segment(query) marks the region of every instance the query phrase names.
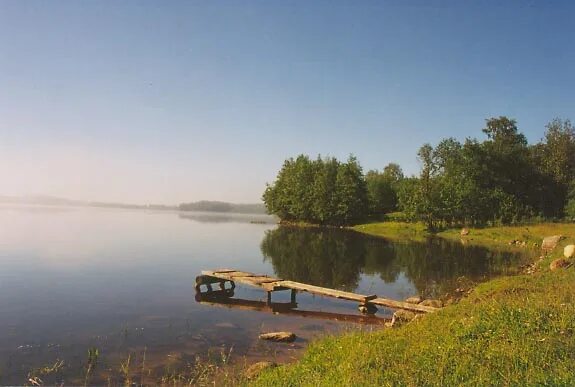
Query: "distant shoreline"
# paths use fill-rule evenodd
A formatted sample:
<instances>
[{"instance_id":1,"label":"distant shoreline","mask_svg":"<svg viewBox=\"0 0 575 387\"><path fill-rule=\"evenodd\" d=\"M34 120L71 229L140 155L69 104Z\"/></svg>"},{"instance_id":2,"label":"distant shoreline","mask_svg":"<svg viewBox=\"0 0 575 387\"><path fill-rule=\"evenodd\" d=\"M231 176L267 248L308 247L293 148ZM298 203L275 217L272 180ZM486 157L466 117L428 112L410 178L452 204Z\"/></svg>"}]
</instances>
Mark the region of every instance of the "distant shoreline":
<instances>
[{"instance_id":1,"label":"distant shoreline","mask_svg":"<svg viewBox=\"0 0 575 387\"><path fill-rule=\"evenodd\" d=\"M130 209L145 210L155 210L185 212L202 212L248 214L266 215L265 206L261 203L233 203L214 201L201 201L176 205L148 204L143 205L137 204L108 202L75 200L63 198L47 196L6 196L0 195L0 204L36 205L102 208Z\"/></svg>"}]
</instances>

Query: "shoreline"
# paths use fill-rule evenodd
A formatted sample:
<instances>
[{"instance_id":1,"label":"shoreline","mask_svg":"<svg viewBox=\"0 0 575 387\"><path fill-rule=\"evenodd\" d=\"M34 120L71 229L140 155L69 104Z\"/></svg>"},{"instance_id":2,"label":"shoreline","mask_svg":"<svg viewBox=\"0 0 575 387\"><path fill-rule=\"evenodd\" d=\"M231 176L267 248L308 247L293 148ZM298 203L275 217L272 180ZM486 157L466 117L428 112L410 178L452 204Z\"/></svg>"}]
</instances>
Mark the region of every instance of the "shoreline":
<instances>
[{"instance_id":1,"label":"shoreline","mask_svg":"<svg viewBox=\"0 0 575 387\"><path fill-rule=\"evenodd\" d=\"M324 338L310 345L300 360L263 372L256 384L261 385L398 384L418 385L423 384L443 385L462 384L574 384L575 376L571 369L575 351L575 306L572 299L575 295L575 271L573 267L550 270L550 263L563 255L563 247L575 242L575 223L546 223L522 226L469 229L469 235L462 238L458 229L446 230L435 234L427 233L420 225L397 222L383 222L355 225L351 230L390 239L419 240L432 236L491 248L536 251L544 237L558 234L565 237L555 248L531 264L527 273L499 277L477 285L469 295L437 312L400 327L371 333L352 333Z\"/></svg>"}]
</instances>

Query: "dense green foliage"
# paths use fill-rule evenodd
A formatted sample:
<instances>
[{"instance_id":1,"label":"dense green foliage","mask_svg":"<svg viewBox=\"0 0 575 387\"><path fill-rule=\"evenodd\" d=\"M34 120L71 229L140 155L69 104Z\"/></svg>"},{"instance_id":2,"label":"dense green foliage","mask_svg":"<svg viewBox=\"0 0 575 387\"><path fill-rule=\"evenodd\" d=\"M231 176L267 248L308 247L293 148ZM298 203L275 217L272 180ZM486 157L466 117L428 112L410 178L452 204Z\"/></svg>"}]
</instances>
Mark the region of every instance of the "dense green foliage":
<instances>
[{"instance_id":1,"label":"dense green foliage","mask_svg":"<svg viewBox=\"0 0 575 387\"><path fill-rule=\"evenodd\" d=\"M575 225L552 224L526 228L522 227L472 230L470 234L478 244L486 237L489 245L495 235L500 240L523 238L526 231L530 240L540 241L543 236L558 234L570 236L542 262L535 274L499 278L480 285L462 301L399 328L381 330L376 332L357 332L338 337L329 337L312 343L303 358L296 363L267 371L258 379L256 385L269 386L324 386L355 385L408 386L430 385L439 386L464 385L533 385L566 386L575 384L575 376L572 365L575 360L575 303L575 271L573 267L552 272L548 270L550 260L562 255L562 246L573 243Z\"/></svg>"},{"instance_id":2,"label":"dense green foliage","mask_svg":"<svg viewBox=\"0 0 575 387\"><path fill-rule=\"evenodd\" d=\"M426 144L420 150L418 155L422 165L420 176L404 183L399 192L400 207L410 218L425 221L429 229L439 226L501 224L512 224L536 216L547 218L563 218L568 196L568 189L575 176L575 132L569 120L555 120L548 124L544 140L530 147L524 135L519 133L515 121L504 117L487 119L484 131L488 138L482 142L471 138L462 143L452 138L442 140L436 147Z\"/></svg>"},{"instance_id":3,"label":"dense green foliage","mask_svg":"<svg viewBox=\"0 0 575 387\"><path fill-rule=\"evenodd\" d=\"M381 171L371 170L364 177L361 167L354 157L345 164L333 159L318 159L314 161L303 155L286 161L275 182L267 187L263 199L269 212L277 215L283 220L336 225L349 224L369 217L377 218L386 213L401 210L408 219L423 221L430 230L457 225L482 225L513 224L535 217L554 219L575 216L575 130L569 120L554 119L546 127L544 138L534 145L529 145L525 136L518 130L516 121L505 117L487 119L483 132L487 138L482 141L471 138L461 142L453 138L443 139L435 146L424 144L417 153L422 167L419 175L405 178L398 164L390 164Z\"/></svg>"},{"instance_id":4,"label":"dense green foliage","mask_svg":"<svg viewBox=\"0 0 575 387\"><path fill-rule=\"evenodd\" d=\"M368 191L369 207L370 214L376 215L388 213L397 209L398 202L398 198L397 194L399 186L404 177L402 169L398 164L390 163L384 168L383 172L372 170L368 171L365 177Z\"/></svg>"},{"instance_id":5,"label":"dense green foliage","mask_svg":"<svg viewBox=\"0 0 575 387\"><path fill-rule=\"evenodd\" d=\"M275 214L285 221L300 221L318 224L341 225L349 224L361 219L366 215L368 204L366 184L361 167L352 155L345 164L333 158L323 159L319 157L314 161L303 154L294 159L286 160L274 184L268 185L263 195L263 199L269 213Z\"/></svg>"}]
</instances>

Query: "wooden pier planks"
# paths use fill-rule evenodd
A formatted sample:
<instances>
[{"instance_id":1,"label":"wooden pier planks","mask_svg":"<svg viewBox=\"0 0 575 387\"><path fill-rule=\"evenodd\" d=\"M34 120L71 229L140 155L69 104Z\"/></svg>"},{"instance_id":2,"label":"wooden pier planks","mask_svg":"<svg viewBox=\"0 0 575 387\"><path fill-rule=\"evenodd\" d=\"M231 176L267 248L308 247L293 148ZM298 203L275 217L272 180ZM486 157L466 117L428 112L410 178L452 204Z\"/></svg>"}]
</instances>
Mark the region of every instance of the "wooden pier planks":
<instances>
[{"instance_id":1,"label":"wooden pier planks","mask_svg":"<svg viewBox=\"0 0 575 387\"><path fill-rule=\"evenodd\" d=\"M282 280L278 278L271 277L266 275L259 275L241 271L225 269L209 271L202 271L202 275L224 280L238 282L252 286L263 288L267 291L287 290L289 289L278 285Z\"/></svg>"},{"instance_id":2,"label":"wooden pier planks","mask_svg":"<svg viewBox=\"0 0 575 387\"><path fill-rule=\"evenodd\" d=\"M438 310L438 308L408 303L379 297L369 301L371 304L378 305L396 309L402 309L417 312L422 312L426 313L433 312Z\"/></svg>"},{"instance_id":3,"label":"wooden pier planks","mask_svg":"<svg viewBox=\"0 0 575 387\"><path fill-rule=\"evenodd\" d=\"M295 290L308 292L314 294L333 297L339 299L343 299L347 300L356 301L360 303L365 303L376 298L376 295L369 295L369 296L327 288L312 285L291 281L280 281L279 284L284 287Z\"/></svg>"},{"instance_id":4,"label":"wooden pier planks","mask_svg":"<svg viewBox=\"0 0 575 387\"><path fill-rule=\"evenodd\" d=\"M438 310L438 308L409 303L378 297L375 295L364 295L302 283L286 280L265 275L256 274L232 269L219 269L217 270L207 270L201 272L202 276L208 277L207 281L209 282L209 277L213 278L215 282L222 280L242 283L248 285L262 288L268 292L269 299L269 292L281 290L291 290L308 292L314 294L359 302L361 304L372 304L397 309L403 309L418 312L428 313Z\"/></svg>"}]
</instances>

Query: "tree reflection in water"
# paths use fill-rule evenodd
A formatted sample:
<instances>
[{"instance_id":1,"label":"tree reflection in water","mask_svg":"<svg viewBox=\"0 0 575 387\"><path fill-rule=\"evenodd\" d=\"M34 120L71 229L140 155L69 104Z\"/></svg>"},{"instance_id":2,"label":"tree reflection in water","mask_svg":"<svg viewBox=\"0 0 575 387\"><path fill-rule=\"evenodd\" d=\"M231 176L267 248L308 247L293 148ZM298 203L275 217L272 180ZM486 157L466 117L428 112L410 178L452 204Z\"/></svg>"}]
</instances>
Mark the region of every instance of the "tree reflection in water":
<instances>
[{"instance_id":1,"label":"tree reflection in water","mask_svg":"<svg viewBox=\"0 0 575 387\"><path fill-rule=\"evenodd\" d=\"M427 297L435 297L454 290L462 277L475 282L496 276L515 272L522 257L520 253L505 251L494 251L475 246L464 245L437 238L431 238L423 242L393 242L347 230L311 228L281 227L267 232L261 243L261 250L266 261L270 261L277 276L286 279L327 287L350 291L357 289L362 274L377 275L386 283L393 283L402 274L413 283L418 292Z\"/></svg>"}]
</instances>

